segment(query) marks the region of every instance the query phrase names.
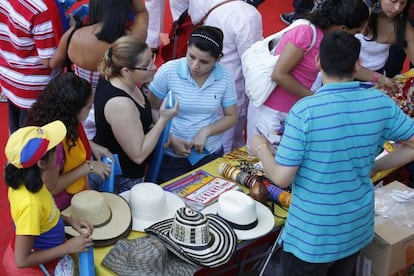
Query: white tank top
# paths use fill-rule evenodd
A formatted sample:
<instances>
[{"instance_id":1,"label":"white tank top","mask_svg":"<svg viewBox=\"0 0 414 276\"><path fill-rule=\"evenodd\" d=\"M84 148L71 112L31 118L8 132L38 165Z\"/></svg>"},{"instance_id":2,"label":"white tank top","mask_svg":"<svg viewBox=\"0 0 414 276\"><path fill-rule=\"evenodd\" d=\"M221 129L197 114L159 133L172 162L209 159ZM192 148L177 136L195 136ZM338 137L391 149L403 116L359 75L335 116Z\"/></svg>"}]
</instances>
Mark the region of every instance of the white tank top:
<instances>
[{"instance_id":1,"label":"white tank top","mask_svg":"<svg viewBox=\"0 0 414 276\"><path fill-rule=\"evenodd\" d=\"M361 48L360 57L361 65L373 71L376 71L384 67L389 55L389 49L391 45L389 44L384 44L373 41L367 41L365 37L361 34L356 34L355 37L359 39L361 43Z\"/></svg>"}]
</instances>

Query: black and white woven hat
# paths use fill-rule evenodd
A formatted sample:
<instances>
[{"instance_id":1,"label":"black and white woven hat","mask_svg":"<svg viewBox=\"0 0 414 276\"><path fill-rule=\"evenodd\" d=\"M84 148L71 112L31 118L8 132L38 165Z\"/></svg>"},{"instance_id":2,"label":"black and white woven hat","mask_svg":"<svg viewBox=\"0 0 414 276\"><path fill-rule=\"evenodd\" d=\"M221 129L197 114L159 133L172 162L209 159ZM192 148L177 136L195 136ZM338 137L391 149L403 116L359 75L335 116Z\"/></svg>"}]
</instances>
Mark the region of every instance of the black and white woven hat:
<instances>
[{"instance_id":1,"label":"black and white woven hat","mask_svg":"<svg viewBox=\"0 0 414 276\"><path fill-rule=\"evenodd\" d=\"M157 236L166 243L169 250L185 261L197 265L213 268L226 264L231 258L235 251L237 243L237 238L235 233L225 220L216 215L212 214L205 215L199 212L193 210L187 207L183 207L177 210L174 218L165 220L157 223L144 230Z\"/></svg>"}]
</instances>

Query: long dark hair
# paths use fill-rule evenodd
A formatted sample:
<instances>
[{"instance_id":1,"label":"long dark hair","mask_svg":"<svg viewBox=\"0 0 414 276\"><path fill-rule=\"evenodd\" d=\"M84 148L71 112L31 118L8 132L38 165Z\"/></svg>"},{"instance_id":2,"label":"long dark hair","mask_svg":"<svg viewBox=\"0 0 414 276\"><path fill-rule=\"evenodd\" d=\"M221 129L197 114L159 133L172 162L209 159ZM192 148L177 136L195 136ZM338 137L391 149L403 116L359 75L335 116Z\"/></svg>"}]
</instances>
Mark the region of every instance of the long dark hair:
<instances>
[{"instance_id":1,"label":"long dark hair","mask_svg":"<svg viewBox=\"0 0 414 276\"><path fill-rule=\"evenodd\" d=\"M88 100L92 95L92 89L89 82L77 76L72 72L59 74L51 80L46 87L45 91L40 94L36 101L28 111L26 122L26 125L44 125L56 120L61 120L65 125L67 129L67 133L66 137L69 145L69 149L76 145L76 142L79 137L78 128L79 121L77 117L83 107L87 104Z\"/></svg>"},{"instance_id":2,"label":"long dark hair","mask_svg":"<svg viewBox=\"0 0 414 276\"><path fill-rule=\"evenodd\" d=\"M322 3L320 7L307 15L303 16L303 18L307 19L316 26L324 30L332 26L337 25L344 25L350 29L361 27L368 20L369 16L369 10L366 4L361 0L327 0Z\"/></svg>"},{"instance_id":3,"label":"long dark hair","mask_svg":"<svg viewBox=\"0 0 414 276\"><path fill-rule=\"evenodd\" d=\"M396 33L396 42L395 44L403 48L407 48L406 33L406 25L408 21L409 17L409 11L413 3L413 0L408 0L406 5L400 15L396 16L394 20L394 29ZM368 41L375 41L378 36L378 19L379 13L372 12L368 22L367 29L368 33L373 36ZM378 1L373 1L373 5L382 0L376 0Z\"/></svg>"},{"instance_id":4,"label":"long dark hair","mask_svg":"<svg viewBox=\"0 0 414 276\"><path fill-rule=\"evenodd\" d=\"M90 24L102 23L102 28L100 32L95 35L100 40L105 41L109 43L113 43L117 39L125 34L125 30L127 26L128 21L131 10L131 0L91 0L89 4L89 20Z\"/></svg>"},{"instance_id":5,"label":"long dark hair","mask_svg":"<svg viewBox=\"0 0 414 276\"><path fill-rule=\"evenodd\" d=\"M41 171L38 165L36 164L31 167L27 168L20 168L20 169L9 163L5 167L4 173L6 186L16 189L21 185L25 185L28 191L35 193L41 189L43 185L43 181L41 175ZM46 153L40 161L47 163L52 155L55 151L55 147Z\"/></svg>"}]
</instances>

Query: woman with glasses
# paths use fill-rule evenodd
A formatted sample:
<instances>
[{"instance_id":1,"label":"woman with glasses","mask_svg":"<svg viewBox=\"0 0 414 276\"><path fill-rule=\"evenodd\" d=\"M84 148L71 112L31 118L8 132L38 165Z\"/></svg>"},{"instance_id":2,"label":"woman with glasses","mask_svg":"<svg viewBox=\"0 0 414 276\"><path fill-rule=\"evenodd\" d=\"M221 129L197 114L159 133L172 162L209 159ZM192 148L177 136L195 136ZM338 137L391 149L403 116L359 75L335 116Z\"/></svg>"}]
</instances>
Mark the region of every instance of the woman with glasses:
<instances>
[{"instance_id":1,"label":"woman with glasses","mask_svg":"<svg viewBox=\"0 0 414 276\"><path fill-rule=\"evenodd\" d=\"M165 109L165 102L161 105L159 118L154 125L150 104L146 96L137 84L147 83L152 80L156 69L154 62L155 58L147 44L131 36L124 36L115 41L113 45L105 53L102 62L99 67L99 71L103 77L98 82L94 101L96 130L94 142L107 148L113 153L118 155L122 171L122 175L115 177L115 192L119 193L130 189L133 185L142 182L149 157L154 149L161 134L166 124L177 112L177 104L171 109ZM97 184L100 180L94 181L94 178L90 178L90 187L98 189Z\"/></svg>"},{"instance_id":2,"label":"woman with glasses","mask_svg":"<svg viewBox=\"0 0 414 276\"><path fill-rule=\"evenodd\" d=\"M194 30L189 39L186 57L168 62L160 67L149 87L149 98L154 109L158 109L162 101L171 89L180 104L179 114L171 121L169 145L166 149L159 175L158 182L161 183L202 165L223 155L222 133L235 125L238 117L237 108L237 99L234 78L231 72L218 63L222 56L223 44L223 32L218 28L210 26L201 26ZM221 110L223 115L219 115Z\"/></svg>"}]
</instances>

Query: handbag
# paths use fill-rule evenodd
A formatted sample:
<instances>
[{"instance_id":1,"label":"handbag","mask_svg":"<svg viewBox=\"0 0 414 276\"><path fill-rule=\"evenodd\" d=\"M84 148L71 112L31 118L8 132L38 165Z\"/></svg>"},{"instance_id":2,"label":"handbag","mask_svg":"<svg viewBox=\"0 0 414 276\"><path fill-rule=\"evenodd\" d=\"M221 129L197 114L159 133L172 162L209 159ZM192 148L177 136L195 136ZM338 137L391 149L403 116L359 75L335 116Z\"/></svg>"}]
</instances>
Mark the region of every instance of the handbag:
<instances>
[{"instance_id":1,"label":"handbag","mask_svg":"<svg viewBox=\"0 0 414 276\"><path fill-rule=\"evenodd\" d=\"M191 20L190 16L188 14L188 9L186 9L173 24L169 33L169 40L170 40L169 44L165 45L160 48L160 53L164 62L174 59L182 57L186 55L187 47L187 43L191 33L196 27L202 25L202 22L198 24L194 25Z\"/></svg>"},{"instance_id":2,"label":"handbag","mask_svg":"<svg viewBox=\"0 0 414 276\"><path fill-rule=\"evenodd\" d=\"M160 53L164 61L165 62L174 59L180 58L185 56L187 51L188 41L190 36L192 32L195 28L204 24L204 22L212 11L222 5L235 0L227 0L216 5L211 8L197 24L193 24L191 18L188 13L188 9L185 10L176 21L174 21L169 33L169 38L170 42L160 48Z\"/></svg>"},{"instance_id":3,"label":"handbag","mask_svg":"<svg viewBox=\"0 0 414 276\"><path fill-rule=\"evenodd\" d=\"M305 55L312 49L316 41L316 27L307 20L303 19L298 19L292 24L278 32L267 37L262 40L256 42L244 52L241 59L242 69L245 80L245 92L254 106L259 107L265 102L273 90L276 88L277 84L272 79L272 73L279 57L279 55L274 55L276 49L280 40L284 33L300 25L308 25L312 27L313 32L313 36L310 48L305 53Z\"/></svg>"}]
</instances>

